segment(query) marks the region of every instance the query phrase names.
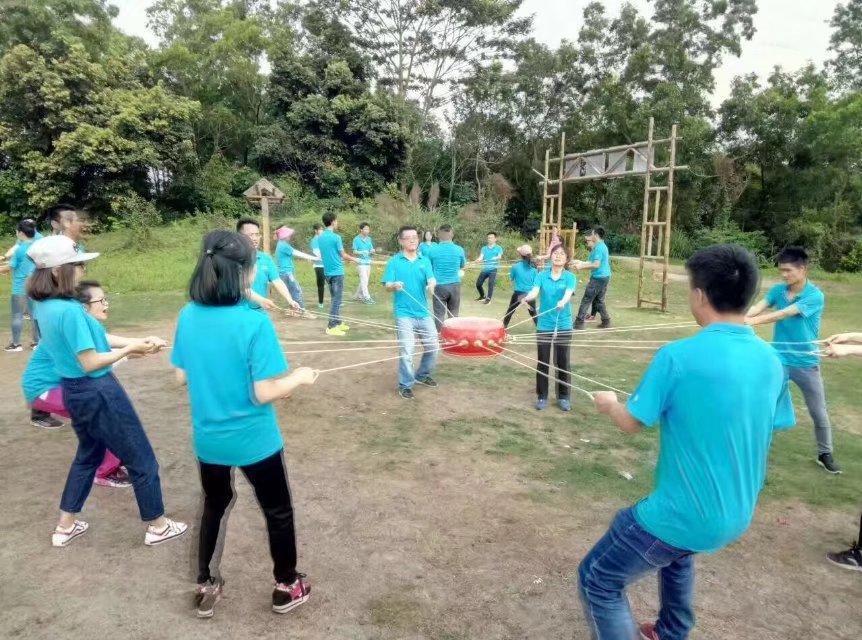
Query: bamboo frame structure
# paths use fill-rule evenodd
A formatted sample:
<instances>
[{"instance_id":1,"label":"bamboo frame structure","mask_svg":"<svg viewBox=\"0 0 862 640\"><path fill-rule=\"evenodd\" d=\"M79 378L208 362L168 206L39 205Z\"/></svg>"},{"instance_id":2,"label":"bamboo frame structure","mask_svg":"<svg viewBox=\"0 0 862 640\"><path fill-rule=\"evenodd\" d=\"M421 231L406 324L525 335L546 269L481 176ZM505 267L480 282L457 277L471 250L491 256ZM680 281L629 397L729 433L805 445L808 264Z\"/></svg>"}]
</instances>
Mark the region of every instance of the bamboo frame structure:
<instances>
[{"instance_id":1,"label":"bamboo frame structure","mask_svg":"<svg viewBox=\"0 0 862 640\"><path fill-rule=\"evenodd\" d=\"M546 150L544 173L535 172L542 177L543 189L542 222L539 233L541 254L547 251L553 227L559 228L565 243L573 249L577 231L576 225L570 230L562 230L564 184L590 181L619 179L634 176L644 176L644 184L637 298L638 309L646 305L659 307L663 311L667 311L675 172L688 169L687 165L677 165L678 125L672 125L670 138L654 139L654 118L650 117L647 141L569 154L565 153L565 131L561 137L560 153L558 157L551 157L550 150ZM655 301L644 296L644 277L648 262L658 262L661 266L661 299ZM667 164L656 167L655 158L658 149L667 153ZM557 177L551 179L551 169L558 165Z\"/></svg>"}]
</instances>

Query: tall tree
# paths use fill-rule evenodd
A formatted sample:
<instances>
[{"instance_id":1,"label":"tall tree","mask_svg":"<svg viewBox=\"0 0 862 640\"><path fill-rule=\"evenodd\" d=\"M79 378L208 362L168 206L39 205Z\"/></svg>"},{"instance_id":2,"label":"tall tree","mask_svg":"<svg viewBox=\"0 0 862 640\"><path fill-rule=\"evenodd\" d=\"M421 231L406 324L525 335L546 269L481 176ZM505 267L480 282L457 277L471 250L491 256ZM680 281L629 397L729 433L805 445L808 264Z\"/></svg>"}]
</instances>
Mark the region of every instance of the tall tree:
<instances>
[{"instance_id":1,"label":"tall tree","mask_svg":"<svg viewBox=\"0 0 862 640\"><path fill-rule=\"evenodd\" d=\"M834 56L827 62L827 67L833 76L836 85L840 90L849 91L862 91L862 0L850 0L845 4L839 4L834 11L830 24L833 30L830 40L830 50Z\"/></svg>"}]
</instances>

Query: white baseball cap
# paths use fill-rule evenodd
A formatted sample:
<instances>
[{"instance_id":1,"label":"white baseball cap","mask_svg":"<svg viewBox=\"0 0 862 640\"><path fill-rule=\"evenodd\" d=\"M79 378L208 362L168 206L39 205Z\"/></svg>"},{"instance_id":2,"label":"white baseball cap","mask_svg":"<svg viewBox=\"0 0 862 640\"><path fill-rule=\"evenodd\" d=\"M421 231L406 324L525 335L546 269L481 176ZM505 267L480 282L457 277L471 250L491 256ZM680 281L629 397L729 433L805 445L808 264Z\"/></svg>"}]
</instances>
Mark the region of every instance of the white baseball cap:
<instances>
[{"instance_id":1,"label":"white baseball cap","mask_svg":"<svg viewBox=\"0 0 862 640\"><path fill-rule=\"evenodd\" d=\"M26 253L33 261L38 269L51 268L63 265L89 261L99 256L99 253L79 253L75 242L70 238L64 235L56 235L45 237L34 242Z\"/></svg>"}]
</instances>

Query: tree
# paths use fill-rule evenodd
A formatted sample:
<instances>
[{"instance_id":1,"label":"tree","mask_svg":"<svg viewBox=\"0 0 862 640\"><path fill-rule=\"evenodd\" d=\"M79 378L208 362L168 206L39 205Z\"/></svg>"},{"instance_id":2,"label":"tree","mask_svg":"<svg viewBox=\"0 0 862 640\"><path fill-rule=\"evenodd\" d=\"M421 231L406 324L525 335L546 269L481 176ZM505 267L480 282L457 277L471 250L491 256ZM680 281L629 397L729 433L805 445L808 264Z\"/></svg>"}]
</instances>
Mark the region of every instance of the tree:
<instances>
[{"instance_id":1,"label":"tree","mask_svg":"<svg viewBox=\"0 0 862 640\"><path fill-rule=\"evenodd\" d=\"M862 0L850 0L845 4L839 4L834 11L830 24L833 30L830 40L830 50L834 56L827 62L827 67L833 76L836 87L843 91L862 91Z\"/></svg>"}]
</instances>

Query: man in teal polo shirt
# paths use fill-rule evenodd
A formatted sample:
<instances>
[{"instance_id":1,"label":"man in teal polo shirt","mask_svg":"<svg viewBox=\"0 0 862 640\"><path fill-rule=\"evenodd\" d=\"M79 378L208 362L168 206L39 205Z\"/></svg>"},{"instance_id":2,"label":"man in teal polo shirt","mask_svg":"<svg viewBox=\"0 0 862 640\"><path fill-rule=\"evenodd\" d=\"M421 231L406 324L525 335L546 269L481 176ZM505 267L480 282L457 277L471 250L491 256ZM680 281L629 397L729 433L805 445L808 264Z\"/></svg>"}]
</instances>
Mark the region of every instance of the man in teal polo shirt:
<instances>
[{"instance_id":1,"label":"man in teal polo shirt","mask_svg":"<svg viewBox=\"0 0 862 640\"><path fill-rule=\"evenodd\" d=\"M430 261L418 255L419 235L415 226L402 226L397 235L402 251L388 260L382 279L387 290L394 293L394 312L400 355L398 377L399 395L405 399L415 398L412 389L416 382L429 387L437 387L436 381L431 377L436 361L439 348L437 332L428 309L427 294L434 291L436 283ZM413 362L416 341L421 342L424 351L418 368L414 375Z\"/></svg>"},{"instance_id":2,"label":"man in teal polo shirt","mask_svg":"<svg viewBox=\"0 0 862 640\"><path fill-rule=\"evenodd\" d=\"M476 281L476 288L479 295L476 301L481 301L485 304L490 304L493 295L501 257L503 253L503 248L497 244L497 236L496 232L489 232L486 237L487 244L482 247L479 256L475 261L482 264L482 269ZM486 295L484 285L487 280L488 286L488 290Z\"/></svg>"},{"instance_id":3,"label":"man in teal polo shirt","mask_svg":"<svg viewBox=\"0 0 862 640\"><path fill-rule=\"evenodd\" d=\"M293 299L286 285L280 278L278 270L271 256L264 252L259 250L261 242L261 232L259 223L252 219L246 218L238 221L236 225L236 231L247 238L256 250L256 266L255 277L247 296L250 306L257 309L261 308L272 310L277 308L276 304L268 298L270 283L276 289L290 307L301 311L301 305Z\"/></svg>"},{"instance_id":4,"label":"man in teal polo shirt","mask_svg":"<svg viewBox=\"0 0 862 640\"><path fill-rule=\"evenodd\" d=\"M605 304L605 298L611 274L609 250L603 239L605 234L605 229L599 226L593 228L585 238L590 251L587 262L576 260L573 263L575 270L590 269L591 275L583 296L575 322L574 329L579 330L584 329L587 316L593 308L596 314L601 315L601 323L600 328L611 328L611 319Z\"/></svg>"},{"instance_id":5,"label":"man in teal polo shirt","mask_svg":"<svg viewBox=\"0 0 862 640\"><path fill-rule=\"evenodd\" d=\"M0 273L11 272L12 276L11 296L10 300L11 308L11 326L12 336L10 344L5 348L5 352L19 352L23 351L21 339L25 313L29 312L32 324L32 337L31 348L35 348L39 340L39 334L37 324L32 318L32 302L28 297L26 291L26 281L35 268L35 264L27 255L27 251L33 244L36 231L34 223L30 220L22 220L17 225L17 235L18 243L8 265L0 265Z\"/></svg>"},{"instance_id":6,"label":"man in teal polo shirt","mask_svg":"<svg viewBox=\"0 0 862 640\"><path fill-rule=\"evenodd\" d=\"M770 323L775 323L773 343L789 377L802 391L807 408L814 424L818 454L817 463L829 473L837 474L842 472L833 455L832 430L826 406L825 391L821 375L817 343L825 301L822 291L808 280L809 257L804 249L797 247L788 247L781 252L777 259L778 267L785 284L777 284L769 289L764 299L752 307L746 320L752 326Z\"/></svg>"},{"instance_id":7,"label":"man in teal polo shirt","mask_svg":"<svg viewBox=\"0 0 862 640\"><path fill-rule=\"evenodd\" d=\"M343 293L345 271L344 266L345 259L358 264L358 259L347 253L344 249L342 237L336 233L338 226L338 222L336 214L329 212L322 216L322 221L326 230L318 237L317 242L323 264L325 279L329 286L331 301L331 307L326 334L336 336L344 336L350 327L342 322L340 315Z\"/></svg>"},{"instance_id":8,"label":"man in teal polo shirt","mask_svg":"<svg viewBox=\"0 0 862 640\"><path fill-rule=\"evenodd\" d=\"M423 256L430 261L436 283L433 302L433 312L435 324L438 332L447 317L458 317L460 311L461 285L463 270L466 264L466 255L463 247L454 243L453 238L454 234L451 225L445 224L438 229L439 242L425 249Z\"/></svg>"},{"instance_id":9,"label":"man in teal polo shirt","mask_svg":"<svg viewBox=\"0 0 862 640\"><path fill-rule=\"evenodd\" d=\"M795 422L786 379L777 353L745 324L745 312L757 290L760 278L754 256L738 245L716 245L697 252L686 264L690 279L689 302L693 316L702 329L694 336L667 344L658 351L628 403L621 405L612 391L595 393L596 410L609 416L620 429L629 434L660 425L659 451L653 492L635 506L618 512L608 533L589 552L579 567L579 587L589 628L597 638L629 639L639 637L624 590L645 574L658 572L661 604L657 622L640 626L641 637L651 640L683 640L693 627L694 555L715 552L739 538L749 527L766 475L769 450L774 430L790 428Z\"/></svg>"},{"instance_id":10,"label":"man in teal polo shirt","mask_svg":"<svg viewBox=\"0 0 862 640\"><path fill-rule=\"evenodd\" d=\"M354 237L352 244L353 253L358 258L358 268L359 282L358 287L353 297L354 300L358 300L366 304L373 304L374 302L369 290L369 285L372 262L372 255L376 252L370 234L370 225L363 221L359 226L359 234Z\"/></svg>"}]
</instances>

